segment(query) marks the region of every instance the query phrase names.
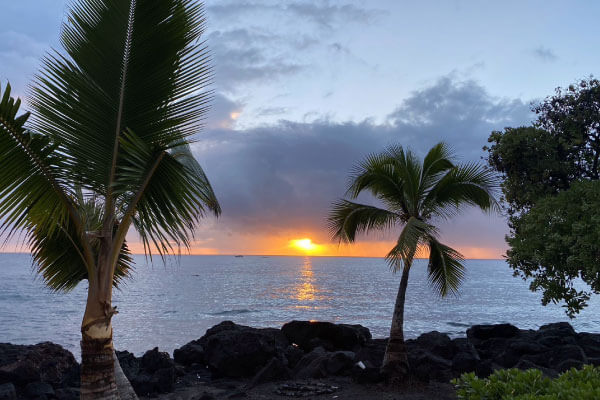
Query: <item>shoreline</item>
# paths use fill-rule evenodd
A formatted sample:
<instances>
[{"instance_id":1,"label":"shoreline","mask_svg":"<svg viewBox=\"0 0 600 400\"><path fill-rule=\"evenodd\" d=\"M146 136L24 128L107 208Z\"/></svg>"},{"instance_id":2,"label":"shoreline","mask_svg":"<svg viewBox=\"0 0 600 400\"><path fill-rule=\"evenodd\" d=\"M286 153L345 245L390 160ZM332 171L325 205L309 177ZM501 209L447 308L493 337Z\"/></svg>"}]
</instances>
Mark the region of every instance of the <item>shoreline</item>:
<instances>
[{"instance_id":1,"label":"shoreline","mask_svg":"<svg viewBox=\"0 0 600 400\"><path fill-rule=\"evenodd\" d=\"M422 398L432 390L453 398L453 388L448 382L466 372L474 372L482 378L501 368L540 369L545 374L553 377L569 369L587 364L600 365L600 333L575 332L568 322L545 324L537 330L523 330L510 324L474 325L466 329L464 337L452 338L435 330L406 341L411 370L410 385L403 388L389 388L379 372L387 339L372 338L369 329L360 325L337 324L326 322L292 321L279 328L255 328L224 321L207 330L203 336L180 347L170 354L155 348L138 357L125 350L116 352L123 370L140 396L192 398L219 399L238 393L240 397L284 399L288 394L304 390L314 395L336 393L339 399L356 399L374 391L383 399L403 393L410 398ZM79 365L72 354L60 346L49 342L34 345L0 344L0 385L14 388L15 398L39 398L40 390L56 400L73 400L78 397L78 377Z\"/></svg>"}]
</instances>

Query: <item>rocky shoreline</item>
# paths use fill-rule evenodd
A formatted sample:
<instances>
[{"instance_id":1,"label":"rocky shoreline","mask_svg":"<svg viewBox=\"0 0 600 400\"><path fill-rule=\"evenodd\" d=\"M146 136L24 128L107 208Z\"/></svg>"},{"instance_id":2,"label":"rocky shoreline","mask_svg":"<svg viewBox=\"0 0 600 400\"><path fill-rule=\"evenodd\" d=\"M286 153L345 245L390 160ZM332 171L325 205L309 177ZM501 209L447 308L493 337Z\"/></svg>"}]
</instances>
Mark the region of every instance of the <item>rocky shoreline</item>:
<instances>
[{"instance_id":1,"label":"rocky shoreline","mask_svg":"<svg viewBox=\"0 0 600 400\"><path fill-rule=\"evenodd\" d=\"M368 329L359 325L335 324L326 322L293 321L280 328L253 328L225 321L207 330L204 336L175 350L173 356L154 348L139 358L126 351L117 351L121 367L139 396L207 400L221 398L277 398L314 396L330 394L340 390L340 385L351 385L357 390L382 391L381 399L386 391L379 371L387 339L373 339ZM577 368L585 364L600 365L600 334L576 333L569 323L546 324L537 330L522 330L510 324L476 325L466 330L466 337L453 339L444 333L430 332L406 341L412 373L410 380L418 393L434 390L452 399L452 388L447 382L465 372L474 372L482 378L501 368L540 369L547 375L554 376L573 367ZM73 400L79 398L79 365L71 353L56 344L47 342L34 345L0 344L0 399ZM346 398L360 398L350 394Z\"/></svg>"}]
</instances>

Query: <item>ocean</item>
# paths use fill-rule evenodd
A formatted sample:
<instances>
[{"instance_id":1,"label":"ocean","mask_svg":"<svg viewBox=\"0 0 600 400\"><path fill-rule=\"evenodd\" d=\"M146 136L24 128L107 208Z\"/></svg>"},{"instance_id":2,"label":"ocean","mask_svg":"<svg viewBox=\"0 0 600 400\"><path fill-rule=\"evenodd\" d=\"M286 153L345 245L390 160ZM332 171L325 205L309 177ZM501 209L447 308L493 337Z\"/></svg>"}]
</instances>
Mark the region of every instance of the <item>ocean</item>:
<instances>
[{"instance_id":1,"label":"ocean","mask_svg":"<svg viewBox=\"0 0 600 400\"><path fill-rule=\"evenodd\" d=\"M391 272L384 259L370 258L227 256L186 256L170 258L165 265L159 259L150 264L143 256L135 256L136 268L132 279L113 295L119 314L113 318L114 340L116 349L130 351L138 355L154 347L170 352L191 340L201 337L208 328L224 320L257 327L278 327L290 320L319 320L364 325L370 329L374 337L387 337L400 276ZM545 323L569 320L559 305L541 306L539 293L531 293L526 282L512 276L512 271L503 260L466 260L467 275L458 297L441 298L432 291L427 281L425 260L417 260L411 270L405 312L405 331L408 338L434 330L457 336L464 335L466 328L474 324L510 322L521 328L536 328ZM79 357L80 324L85 305L86 283L82 283L71 293L55 293L46 288L32 270L30 256L26 254L0 254L0 342L27 344L50 341L60 344ZM571 322L577 331L600 332L600 298L594 297L588 308Z\"/></svg>"}]
</instances>

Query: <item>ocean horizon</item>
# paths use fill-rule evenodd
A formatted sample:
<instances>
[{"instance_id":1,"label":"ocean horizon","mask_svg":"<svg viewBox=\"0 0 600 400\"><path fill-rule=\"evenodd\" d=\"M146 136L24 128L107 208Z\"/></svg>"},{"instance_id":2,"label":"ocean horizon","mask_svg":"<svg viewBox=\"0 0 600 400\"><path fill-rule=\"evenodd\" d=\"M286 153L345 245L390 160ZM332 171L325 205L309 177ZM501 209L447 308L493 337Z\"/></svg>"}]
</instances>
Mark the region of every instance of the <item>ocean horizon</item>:
<instances>
[{"instance_id":1,"label":"ocean horizon","mask_svg":"<svg viewBox=\"0 0 600 400\"><path fill-rule=\"evenodd\" d=\"M152 264L142 255L134 255L136 266L132 280L127 280L121 289L114 291L113 302L119 312L113 319L115 347L119 350L127 350L139 355L155 346L170 353L184 344L202 336L206 330L224 320L257 327L279 327L290 320L316 320L363 325L370 329L374 337L387 337L400 276L391 272L384 258L318 256L198 255L169 257L164 264L158 257ZM589 307L570 321L560 305L541 306L541 294L529 291L527 282L512 276L512 271L504 260L472 259L466 261L467 273L458 297L441 298L432 291L427 281L425 260L415 260L408 286L405 316L405 331L407 339L435 329L454 337L463 336L467 328L474 324L511 323L523 329L535 329L549 322L568 321L579 331L600 332L600 299L592 297ZM65 294L52 292L33 271L30 254L24 253L0 253L0 342L27 344L50 341L60 344L79 357L80 324L85 306L87 285L84 281L73 291Z\"/></svg>"}]
</instances>

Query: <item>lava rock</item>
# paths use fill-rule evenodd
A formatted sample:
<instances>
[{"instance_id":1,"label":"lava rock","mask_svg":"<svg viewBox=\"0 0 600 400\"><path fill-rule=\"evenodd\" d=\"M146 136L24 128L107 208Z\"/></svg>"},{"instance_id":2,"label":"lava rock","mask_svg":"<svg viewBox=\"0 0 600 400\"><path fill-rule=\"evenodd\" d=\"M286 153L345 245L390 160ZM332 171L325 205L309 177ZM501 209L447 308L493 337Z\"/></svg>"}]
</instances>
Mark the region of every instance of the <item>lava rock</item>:
<instances>
[{"instance_id":1,"label":"lava rock","mask_svg":"<svg viewBox=\"0 0 600 400\"><path fill-rule=\"evenodd\" d=\"M5 384L0 384L0 400L16 400L17 398L16 390L15 386L11 383L3 383Z\"/></svg>"},{"instance_id":2,"label":"lava rock","mask_svg":"<svg viewBox=\"0 0 600 400\"><path fill-rule=\"evenodd\" d=\"M303 350L296 346L290 345L285 349L284 355L287 360L288 367L292 369L295 367L305 354Z\"/></svg>"},{"instance_id":3,"label":"lava rock","mask_svg":"<svg viewBox=\"0 0 600 400\"><path fill-rule=\"evenodd\" d=\"M178 349L174 349L174 361L179 364L186 366L189 366L193 364L205 364L204 355L204 350L203 346L199 343L199 339L194 341L190 342Z\"/></svg>"},{"instance_id":4,"label":"lava rock","mask_svg":"<svg viewBox=\"0 0 600 400\"><path fill-rule=\"evenodd\" d=\"M346 351L339 351L329 354L326 363L326 370L328 375L345 375L349 374L351 369L354 364L355 354L354 352Z\"/></svg>"},{"instance_id":5,"label":"lava rock","mask_svg":"<svg viewBox=\"0 0 600 400\"><path fill-rule=\"evenodd\" d=\"M518 328L510 324L497 324L493 325L475 325L468 329L467 330L467 336L471 341L478 340L484 340L494 338L512 338L520 334L520 332Z\"/></svg>"},{"instance_id":6,"label":"lava rock","mask_svg":"<svg viewBox=\"0 0 600 400\"><path fill-rule=\"evenodd\" d=\"M444 358L438 356L426 351L421 350L417 351L409 352L408 357L411 375L423 382L435 381L440 382L448 382L453 377L452 368L452 362Z\"/></svg>"},{"instance_id":7,"label":"lava rock","mask_svg":"<svg viewBox=\"0 0 600 400\"><path fill-rule=\"evenodd\" d=\"M0 383L6 383L11 382L18 386L24 386L32 382L45 382L57 387L79 385L79 366L74 357L70 352L59 345L49 342L45 342L34 345L15 345L7 343L0 344Z\"/></svg>"},{"instance_id":8,"label":"lava rock","mask_svg":"<svg viewBox=\"0 0 600 400\"><path fill-rule=\"evenodd\" d=\"M142 356L140 366L142 368L149 373L153 373L159 370L164 369L174 369L174 363L169 354L165 352L160 352L156 346L154 349L148 351Z\"/></svg>"},{"instance_id":9,"label":"lava rock","mask_svg":"<svg viewBox=\"0 0 600 400\"><path fill-rule=\"evenodd\" d=\"M362 347L356 352L355 361L356 362L362 361L364 363L368 363L373 366L378 368L382 365L385 352L387 345L388 339L371 339Z\"/></svg>"},{"instance_id":10,"label":"lava rock","mask_svg":"<svg viewBox=\"0 0 600 400\"><path fill-rule=\"evenodd\" d=\"M289 369L279 358L273 357L253 378L249 386L249 387L253 387L259 384L272 381L283 380L291 378L291 373Z\"/></svg>"},{"instance_id":11,"label":"lava rock","mask_svg":"<svg viewBox=\"0 0 600 400\"><path fill-rule=\"evenodd\" d=\"M36 398L43 397L54 396L55 394L54 388L49 384L45 382L31 382L25 386L25 390L24 391L27 396L31 398Z\"/></svg>"},{"instance_id":12,"label":"lava rock","mask_svg":"<svg viewBox=\"0 0 600 400\"><path fill-rule=\"evenodd\" d=\"M218 377L227 377L236 378L253 376L274 357L285 359L285 350L290 344L280 330L270 328L258 329L240 325L227 321L208 330L205 336L199 339L204 349L204 356L206 363L213 374Z\"/></svg>"},{"instance_id":13,"label":"lava rock","mask_svg":"<svg viewBox=\"0 0 600 400\"><path fill-rule=\"evenodd\" d=\"M446 334L441 333L437 331L433 331L420 335L415 341L415 345L437 356L447 359L452 359L455 353L454 347L450 337Z\"/></svg>"},{"instance_id":14,"label":"lava rock","mask_svg":"<svg viewBox=\"0 0 600 400\"><path fill-rule=\"evenodd\" d=\"M320 346L328 350L355 350L359 347L363 346L371 337L369 329L359 325L335 324L328 322L302 321L292 321L282 326L281 330L289 342L297 344L301 348L306 351L310 351L315 348Z\"/></svg>"}]
</instances>

